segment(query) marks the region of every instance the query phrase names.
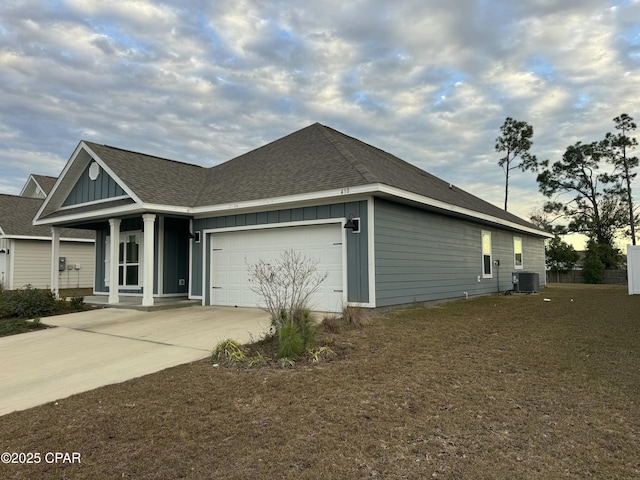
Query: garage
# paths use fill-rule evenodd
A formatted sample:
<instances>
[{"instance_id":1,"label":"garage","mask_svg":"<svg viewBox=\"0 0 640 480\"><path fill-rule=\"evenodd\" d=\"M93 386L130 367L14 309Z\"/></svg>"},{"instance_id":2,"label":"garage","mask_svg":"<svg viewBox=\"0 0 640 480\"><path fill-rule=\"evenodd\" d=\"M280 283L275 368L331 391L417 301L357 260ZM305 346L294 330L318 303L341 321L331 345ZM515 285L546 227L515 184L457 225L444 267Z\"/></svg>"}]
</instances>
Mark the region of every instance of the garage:
<instances>
[{"instance_id":1,"label":"garage","mask_svg":"<svg viewBox=\"0 0 640 480\"><path fill-rule=\"evenodd\" d=\"M310 308L317 311L336 312L341 311L346 298L344 290L343 253L343 229L341 223L332 222L320 224L255 229L212 233L210 247L210 301L211 305L250 307L263 307L264 303L258 295L251 290L247 265L255 264L260 260L267 262L277 261L284 250L291 249L301 252L318 263L319 273L329 273L318 291L314 293L310 301Z\"/></svg>"}]
</instances>

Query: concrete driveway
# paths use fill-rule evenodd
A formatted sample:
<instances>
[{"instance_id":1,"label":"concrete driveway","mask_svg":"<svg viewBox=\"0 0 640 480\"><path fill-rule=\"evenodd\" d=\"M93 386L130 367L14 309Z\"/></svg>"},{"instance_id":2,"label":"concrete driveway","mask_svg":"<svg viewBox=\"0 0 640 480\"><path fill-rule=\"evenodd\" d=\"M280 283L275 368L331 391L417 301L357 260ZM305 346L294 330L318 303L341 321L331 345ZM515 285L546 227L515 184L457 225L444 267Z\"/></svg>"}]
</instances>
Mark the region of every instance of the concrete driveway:
<instances>
[{"instance_id":1,"label":"concrete driveway","mask_svg":"<svg viewBox=\"0 0 640 480\"><path fill-rule=\"evenodd\" d=\"M117 383L210 356L213 348L219 341L229 338L245 343L263 336L270 324L268 314L262 310L245 308L192 306L183 308L150 312L111 308L43 318L42 322L55 328L0 338L0 415L29 408L105 385Z\"/></svg>"}]
</instances>

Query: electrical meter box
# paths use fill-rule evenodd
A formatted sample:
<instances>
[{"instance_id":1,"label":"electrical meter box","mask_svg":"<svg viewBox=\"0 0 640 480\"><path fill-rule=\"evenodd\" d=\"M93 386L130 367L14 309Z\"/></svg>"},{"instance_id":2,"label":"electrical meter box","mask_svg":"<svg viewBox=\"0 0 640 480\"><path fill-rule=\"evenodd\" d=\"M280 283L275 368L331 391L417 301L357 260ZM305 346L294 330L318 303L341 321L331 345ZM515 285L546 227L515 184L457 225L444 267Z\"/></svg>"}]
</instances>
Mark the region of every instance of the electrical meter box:
<instances>
[{"instance_id":1,"label":"electrical meter box","mask_svg":"<svg viewBox=\"0 0 640 480\"><path fill-rule=\"evenodd\" d=\"M66 257L59 257L59 271L61 272L66 270Z\"/></svg>"}]
</instances>

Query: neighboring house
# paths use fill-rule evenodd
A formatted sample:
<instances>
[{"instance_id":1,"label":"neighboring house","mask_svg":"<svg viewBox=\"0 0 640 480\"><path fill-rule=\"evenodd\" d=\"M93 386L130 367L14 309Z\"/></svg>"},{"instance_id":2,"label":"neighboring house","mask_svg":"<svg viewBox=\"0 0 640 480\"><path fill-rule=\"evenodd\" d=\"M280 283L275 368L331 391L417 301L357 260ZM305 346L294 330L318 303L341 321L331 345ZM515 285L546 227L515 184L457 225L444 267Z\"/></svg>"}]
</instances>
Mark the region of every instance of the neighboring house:
<instances>
[{"instance_id":1,"label":"neighboring house","mask_svg":"<svg viewBox=\"0 0 640 480\"><path fill-rule=\"evenodd\" d=\"M109 303L119 303L121 295L141 295L143 305L152 305L156 297L184 295L208 305L257 306L261 301L251 289L247 265L259 260L274 261L284 249L298 249L319 262L319 269L329 275L311 304L314 309L339 312L346 304L371 308L491 293L512 288L512 271L524 270L540 274L540 283L545 283L544 240L550 236L529 223L375 147L317 123L220 165L205 168L81 140L33 222L38 226L87 228L96 231L96 262L95 293L109 295Z\"/></svg>"},{"instance_id":2,"label":"neighboring house","mask_svg":"<svg viewBox=\"0 0 640 480\"><path fill-rule=\"evenodd\" d=\"M37 198L42 199L46 198L46 197L53 187L58 178L55 177L31 174L24 186L20 194L21 197Z\"/></svg>"},{"instance_id":3,"label":"neighboring house","mask_svg":"<svg viewBox=\"0 0 640 480\"><path fill-rule=\"evenodd\" d=\"M20 196L0 194L0 282L7 290L19 289L27 285L37 288L48 289L52 287L52 246L51 228L46 226L33 226L32 220L42 205L43 199L53 186L57 178L35 175L31 175L23 188ZM55 274L60 288L93 288L94 270L94 254L95 235L93 231L83 230L62 229L59 256L64 257L64 272L59 258L55 258Z\"/></svg>"}]
</instances>

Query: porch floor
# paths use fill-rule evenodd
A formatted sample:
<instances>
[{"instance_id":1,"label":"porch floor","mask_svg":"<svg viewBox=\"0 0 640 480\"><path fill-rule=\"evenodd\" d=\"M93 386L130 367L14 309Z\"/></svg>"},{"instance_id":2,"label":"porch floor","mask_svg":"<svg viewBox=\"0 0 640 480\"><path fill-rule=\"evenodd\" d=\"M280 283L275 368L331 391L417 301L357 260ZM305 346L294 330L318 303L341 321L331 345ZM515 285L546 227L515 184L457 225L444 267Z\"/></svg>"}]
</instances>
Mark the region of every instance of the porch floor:
<instances>
[{"instance_id":1,"label":"porch floor","mask_svg":"<svg viewBox=\"0 0 640 480\"><path fill-rule=\"evenodd\" d=\"M168 297L154 298L154 306L142 306L142 297L132 296L120 296L120 302L117 304L108 304L108 295L95 295L93 296L85 296L84 299L85 304L108 308L114 308L129 309L143 311L154 311L196 306L202 305L201 300L189 300L188 297Z\"/></svg>"}]
</instances>

